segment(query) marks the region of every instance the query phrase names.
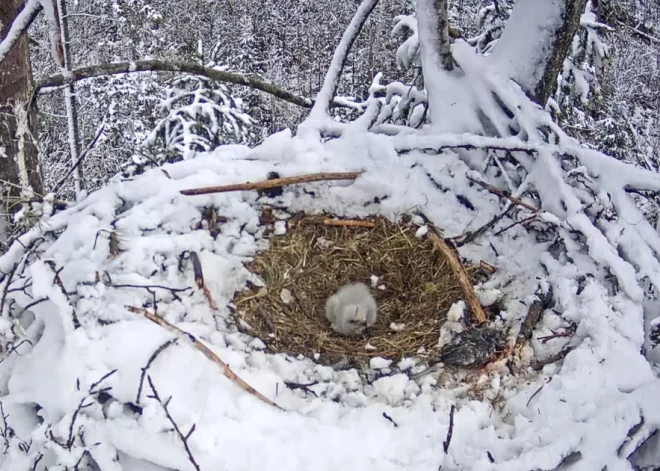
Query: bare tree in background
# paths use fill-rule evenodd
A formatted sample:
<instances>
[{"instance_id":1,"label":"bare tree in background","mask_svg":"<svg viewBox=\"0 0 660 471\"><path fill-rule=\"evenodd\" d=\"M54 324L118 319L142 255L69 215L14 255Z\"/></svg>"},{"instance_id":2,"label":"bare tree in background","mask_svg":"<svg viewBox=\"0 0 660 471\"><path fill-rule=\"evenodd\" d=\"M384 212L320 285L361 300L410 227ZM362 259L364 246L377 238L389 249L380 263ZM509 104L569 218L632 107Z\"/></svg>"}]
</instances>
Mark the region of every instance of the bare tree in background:
<instances>
[{"instance_id":1,"label":"bare tree in background","mask_svg":"<svg viewBox=\"0 0 660 471\"><path fill-rule=\"evenodd\" d=\"M80 154L80 137L75 89L74 83L69 83L64 90L64 94L67 116L67 124L72 165L75 165ZM62 36L62 41L64 61L64 70L69 71L73 68L72 58L70 46L69 21L66 6L66 0L57 0L57 8ZM83 166L77 164L74 175L74 186L76 193L80 192L84 188L83 173Z\"/></svg>"},{"instance_id":2,"label":"bare tree in background","mask_svg":"<svg viewBox=\"0 0 660 471\"><path fill-rule=\"evenodd\" d=\"M0 68L0 182L2 207L0 217L0 243L6 236L5 229L8 215L16 206L16 202L21 199L29 199L43 192L43 187L35 139L37 131L37 114L35 108L26 108L34 83L32 73L27 34L23 31L5 57ZM0 5L0 40L5 40L14 21L23 6L23 0L1 0Z\"/></svg>"}]
</instances>

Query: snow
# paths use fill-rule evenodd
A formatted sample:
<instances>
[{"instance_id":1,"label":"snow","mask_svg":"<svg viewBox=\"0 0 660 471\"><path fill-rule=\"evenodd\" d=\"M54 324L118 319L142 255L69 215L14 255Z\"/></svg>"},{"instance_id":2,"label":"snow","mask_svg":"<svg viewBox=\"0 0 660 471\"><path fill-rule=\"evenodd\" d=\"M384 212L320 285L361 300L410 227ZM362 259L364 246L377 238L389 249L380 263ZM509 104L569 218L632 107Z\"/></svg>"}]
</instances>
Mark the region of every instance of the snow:
<instances>
[{"instance_id":1,"label":"snow","mask_svg":"<svg viewBox=\"0 0 660 471\"><path fill-rule=\"evenodd\" d=\"M545 61L548 56L548 50L553 47L557 29L561 25L565 4L564 0L518 0L507 23L506 27L488 60L500 70L503 75L514 80L524 89L529 92L533 92L544 73L546 66Z\"/></svg>"},{"instance_id":2,"label":"snow","mask_svg":"<svg viewBox=\"0 0 660 471\"><path fill-rule=\"evenodd\" d=\"M148 374L178 427L186 433L195 426L187 442L200 469L263 470L418 470L437 469L510 470L555 469L565 457L580 453L575 469L631 469L627 456L660 425L660 382L651 362L658 352L642 350L649 345L648 327L657 322L657 307L644 297L644 282L660 290L660 238L625 190L660 190L658 175L581 147L553 123L545 111L525 98L520 87L502 78L512 78L524 87L546 42L510 42L540 26L547 34L560 11L556 3L521 0L493 53L484 60L460 39L451 46L461 71L445 72L437 60L437 38L428 0L417 2L417 22L401 17L400 25L417 25L399 60L404 66L419 42L428 94L413 89L413 103L429 102L433 123L417 132L382 118L398 106L405 87L398 83L382 86L376 76L361 118L350 124L331 121L327 113L345 52L374 1L365 0L343 37L309 119L294 133L286 128L257 147L223 146L210 153L200 152L126 180L117 179L53 216L47 201L42 219L0 258L3 354L0 364L0 402L14 435L7 439L8 452L0 462L1 470L30 469L38 458L40 467L74 466L85 452L103 469L193 469L182 443L146 382L138 393L147 362ZM264 342L237 331L230 301L249 282L264 286L244 265L269 244L259 223L259 205L270 203L287 210L361 217L375 214L394 219L420 210L447 237L458 237L482 227L512 204L474 183L488 180L502 186L533 209L552 236L545 240L517 225L495 237L491 232L460 248L460 255L474 265L483 260L498 270L475 290L485 306L498 302L500 311L492 323L516 334L538 292L553 292L555 305L544 312L534 336L511 366L503 359L478 372L440 370L414 381L408 378L435 359L412 353L397 363L373 357L367 370L332 368L305 358L266 351ZM287 187L280 197L269 199L252 192L182 196L181 189L263 180L271 170L285 177L310 172L363 171L355 181L325 182ZM174 341L173 334L126 308L145 308L197 338L251 386L284 409L279 411L239 388L185 338ZM466 303L454 303L437 335L440 346L465 327ZM196 286L186 253L196 251L217 310ZM216 238L198 222L208 205L227 218ZM562 361L533 372L529 360L549 358L567 346L573 349ZM543 342L537 338L574 325L575 335ZM451 445L444 452L452 406L456 406ZM112 234L120 240L120 253L109 258ZM414 219L422 236L427 222L418 215ZM631 438L628 433L643 417L644 425ZM274 230L285 235L287 224L279 220ZM517 219L503 217L497 228L508 226ZM100 387L113 398L101 405ZM373 123L385 134L366 133ZM281 291L281 299L293 301L292 292ZM323 129L335 139L316 139ZM376 99L374 93L385 89L388 98ZM174 293L152 285L188 290ZM487 172L490 161L502 176ZM610 212L617 217L598 217L597 211ZM516 164L497 158L503 152ZM392 324L392 330L406 329L405 324ZM383 286L374 274L371 285Z\"/></svg>"},{"instance_id":3,"label":"snow","mask_svg":"<svg viewBox=\"0 0 660 471\"><path fill-rule=\"evenodd\" d=\"M370 367L373 369L383 369L387 368L391 365L392 361L379 357L375 357L370 360Z\"/></svg>"},{"instance_id":4,"label":"snow","mask_svg":"<svg viewBox=\"0 0 660 471\"><path fill-rule=\"evenodd\" d=\"M251 151L223 149L164 167L169 177L156 168L130 181L117 181L49 219L22 239L27 248L34 239L42 260L54 260L67 293L77 289L79 295L67 297L53 280L53 271L43 261L29 261L22 276L32 276L32 296L50 298L30 309L36 320L25 332L33 342L0 363L4 409L21 439L33 441L30 453L18 452L16 439L2 469L26 469L41 451L47 464L76 462L83 447L80 443L70 451L59 448L43 434L48 423L56 436L66 439L72 415L92 384L114 369L118 370L103 383L118 402L104 409L95 400L78 414L77 422L99 446L88 448L95 460L114 469L111 457L118 453L123 469L144 469L144 462L162 468L192 469L179 439L170 433L161 405L141 394L142 415L127 412L120 404L135 401L142 368L158 347L173 336L123 307L150 304L153 296L143 289L115 288L95 280L95 273L110 272L113 284L156 284L179 288L194 286L191 270L178 271L178 254L190 249L199 252L208 286L219 307L214 312L200 291L183 292L178 302L166 290L155 290L159 315L201 339L242 378L286 410L277 411L233 385L217 367L184 342L168 347L148 368L161 397L171 397L170 411L183 431L196 424L189 444L201 469L433 469L437 468L525 470L555 466L570 452L579 448L585 468L625 466L626 460L615 452L642 413L649 427L660 422L654 402L660 387L646 359L638 352L644 340L641 306L623 292L613 295L595 281L576 295L577 277L594 262L575 253L574 261L557 261L547 253L547 243L538 243L523 231L506 233L496 240L497 256L486 243L462 247L462 255L475 262L484 260L499 268L484 291L489 299L504 293L502 318L512 322L523 318L527 308L519 302L532 296L543 264L563 318L578 323L577 346L560 369L549 367L537 377L514 377L496 369L478 381L486 397L502 396L499 405L467 396L459 375L437 388L430 374L417 383L398 372L370 381L353 369L344 371L316 365L311 360L264 352L262 343L235 331L227 304L251 276L243 266L265 243L258 225L257 194L250 192L183 197L181 189L263 179L271 169L285 176L315 171L365 170L352 184L315 183L313 197L294 185L276 200L290 210L327 211L352 218L375 213L394 218L411 208L424 207L426 216L449 236L480 226L500 211L499 199L466 180L471 171L455 152L445 151L442 159L416 151L397 155L401 139L370 135L352 136L316 144L286 134L274 148L267 143ZM204 206L211 204L229 219L215 240L204 229L191 231ZM122 252L114 259L107 259L108 235L101 232L94 248L97 231L115 226L122 240ZM26 251L17 243L0 260L5 274ZM457 404L452 442L446 455L443 450L450 405ZM46 425L37 425L27 406L38 402ZM451 324L459 324L465 305L459 302L448 315ZM20 307L32 300L18 290L7 296ZM457 202L452 190L464 195L476 206L474 212ZM285 381L308 385L313 394L286 388ZM371 369L394 368L389 362L373 359ZM439 192L426 173L451 191ZM74 329L74 311L82 327ZM379 205L370 202L386 195ZM14 336L6 325L4 335Z\"/></svg>"}]
</instances>

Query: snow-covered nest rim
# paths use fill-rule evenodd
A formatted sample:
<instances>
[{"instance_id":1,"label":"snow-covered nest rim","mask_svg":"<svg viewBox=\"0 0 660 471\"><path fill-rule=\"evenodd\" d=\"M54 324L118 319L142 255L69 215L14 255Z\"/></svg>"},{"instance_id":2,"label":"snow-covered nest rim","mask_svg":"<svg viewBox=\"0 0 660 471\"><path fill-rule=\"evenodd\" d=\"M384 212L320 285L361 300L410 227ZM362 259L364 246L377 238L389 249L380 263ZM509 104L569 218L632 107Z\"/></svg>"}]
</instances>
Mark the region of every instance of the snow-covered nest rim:
<instances>
[{"instance_id":1,"label":"snow-covered nest rim","mask_svg":"<svg viewBox=\"0 0 660 471\"><path fill-rule=\"evenodd\" d=\"M327 216L305 216L299 213L288 220L286 234L272 236L268 249L259 253L247 268L265 282L265 288L250 284L247 290L237 294L234 300L235 314L247 333L262 339L270 351L304 355L326 365L348 358L359 365L373 356L396 360L410 356L437 357L439 332L449 309L463 294L456 275L443 255L436 250L431 242L408 217L404 217L396 224L380 216L345 222L351 225L336 226L328 224L341 220ZM328 296L345 283L361 281L369 286L379 306L379 317L376 323L364 336L344 337L334 332L324 316L324 305ZM478 269L468 268L467 272L474 281L478 276Z\"/></svg>"}]
</instances>

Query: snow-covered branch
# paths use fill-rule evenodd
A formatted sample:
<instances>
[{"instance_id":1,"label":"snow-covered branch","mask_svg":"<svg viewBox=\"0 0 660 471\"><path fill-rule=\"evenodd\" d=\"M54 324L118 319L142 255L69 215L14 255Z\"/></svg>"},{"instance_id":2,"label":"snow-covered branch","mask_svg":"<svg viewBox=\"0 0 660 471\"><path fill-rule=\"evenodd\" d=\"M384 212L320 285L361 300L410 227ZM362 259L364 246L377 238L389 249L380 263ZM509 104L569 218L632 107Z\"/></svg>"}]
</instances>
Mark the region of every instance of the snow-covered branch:
<instances>
[{"instance_id":1,"label":"snow-covered branch","mask_svg":"<svg viewBox=\"0 0 660 471\"><path fill-rule=\"evenodd\" d=\"M12 47L19 39L23 32L25 32L41 10L42 6L39 0L28 0L23 8L11 25L10 29L0 43L0 63L3 61Z\"/></svg>"},{"instance_id":2,"label":"snow-covered branch","mask_svg":"<svg viewBox=\"0 0 660 471\"><path fill-rule=\"evenodd\" d=\"M142 72L183 72L206 77L221 82L247 86L264 92L288 102L302 107L311 108L313 104L312 100L300 96L283 89L273 84L254 77L249 77L242 74L224 71L202 66L197 64L177 61L153 60L143 60L92 65L83 67L70 71L70 75L56 74L38 81L34 90L40 91L46 88L56 87L95 77Z\"/></svg>"},{"instance_id":3,"label":"snow-covered branch","mask_svg":"<svg viewBox=\"0 0 660 471\"><path fill-rule=\"evenodd\" d=\"M317 121L324 118L327 114L331 103L335 94L346 60L353 44L369 16L377 4L379 0L363 0L349 25L344 32L341 40L334 53L333 58L328 71L325 77L323 86L318 95L309 117L310 120Z\"/></svg>"}]
</instances>

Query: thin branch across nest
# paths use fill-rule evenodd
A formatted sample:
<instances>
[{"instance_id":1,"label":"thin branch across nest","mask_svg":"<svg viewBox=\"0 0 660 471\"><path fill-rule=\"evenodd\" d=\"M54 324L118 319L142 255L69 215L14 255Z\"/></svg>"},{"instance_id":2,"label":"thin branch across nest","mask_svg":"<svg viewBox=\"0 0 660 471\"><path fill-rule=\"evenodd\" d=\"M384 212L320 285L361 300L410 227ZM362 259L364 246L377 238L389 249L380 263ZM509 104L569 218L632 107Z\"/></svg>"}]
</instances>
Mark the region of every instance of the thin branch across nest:
<instances>
[{"instance_id":1,"label":"thin branch across nest","mask_svg":"<svg viewBox=\"0 0 660 471\"><path fill-rule=\"evenodd\" d=\"M235 300L237 317L248 325L248 332L262 339L270 351L313 356L320 353L319 362L330 363L344 357L356 359L379 356L395 359L408 355L424 353L432 355L438 343L439 329L451 304L466 297L456 270L456 261L448 262L447 252L437 251L437 241L414 236L418 228L408 220L395 224L384 218L369 218L360 224L327 225L328 217L308 217L297 215L290 220L286 235L272 237L269 249L257 255L248 269L262 278L267 289L256 287L238 294ZM370 332L362 337L350 338L341 336L332 331L324 315L324 304L327 297L345 283L359 281L372 286L372 276L379 277L372 290L379 306L379 319ZM478 269L466 269L461 270L473 281Z\"/></svg>"}]
</instances>

